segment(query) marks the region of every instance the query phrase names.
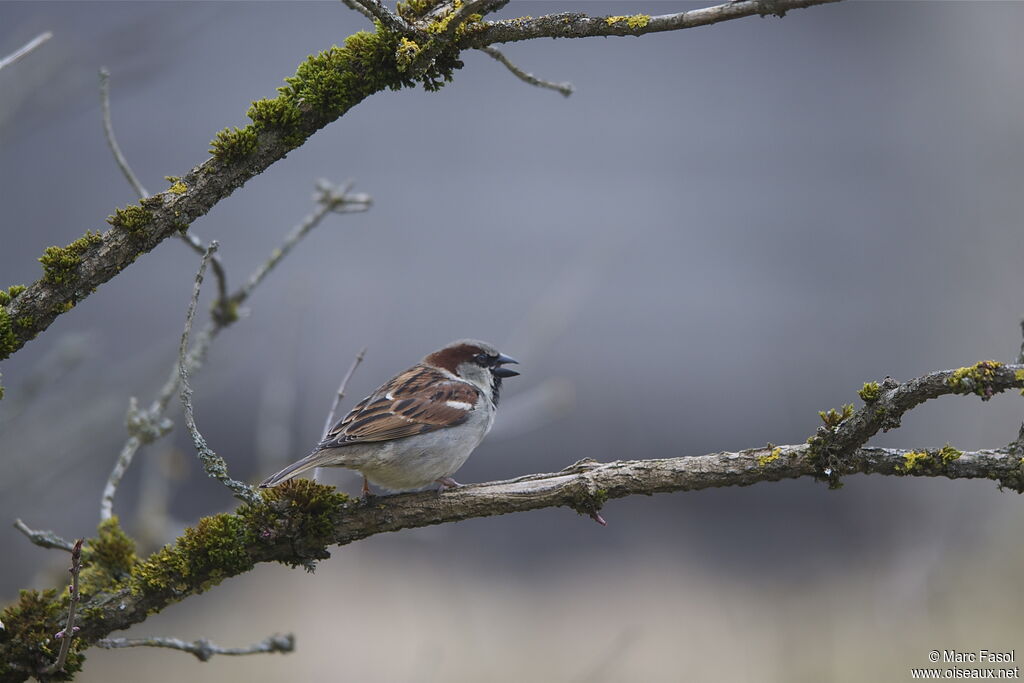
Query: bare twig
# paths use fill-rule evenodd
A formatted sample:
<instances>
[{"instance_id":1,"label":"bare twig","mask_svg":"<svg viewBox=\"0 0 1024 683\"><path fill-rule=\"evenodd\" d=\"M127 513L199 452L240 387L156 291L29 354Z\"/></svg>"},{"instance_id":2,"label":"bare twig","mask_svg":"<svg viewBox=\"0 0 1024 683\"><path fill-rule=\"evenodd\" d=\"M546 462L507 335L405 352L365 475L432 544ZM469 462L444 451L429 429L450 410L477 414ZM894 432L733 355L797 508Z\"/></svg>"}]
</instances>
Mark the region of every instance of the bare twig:
<instances>
[{"instance_id":1,"label":"bare twig","mask_svg":"<svg viewBox=\"0 0 1024 683\"><path fill-rule=\"evenodd\" d=\"M522 70L513 63L500 51L492 47L486 46L479 49L501 63L512 73L517 77L527 83L534 86L551 89L562 94L563 96L568 97L574 92L573 86L569 82L557 83L544 80Z\"/></svg>"},{"instance_id":2,"label":"bare twig","mask_svg":"<svg viewBox=\"0 0 1024 683\"><path fill-rule=\"evenodd\" d=\"M34 530L30 528L20 519L16 519L13 525L16 529L24 535L34 544L44 548L53 549L59 549L72 552L74 547L72 543L49 531Z\"/></svg>"},{"instance_id":3,"label":"bare twig","mask_svg":"<svg viewBox=\"0 0 1024 683\"><path fill-rule=\"evenodd\" d=\"M107 142L119 168L140 199L148 197L149 193L141 183L124 156L118 144L113 131L110 106L109 91L110 72L104 67L99 70L102 121Z\"/></svg>"},{"instance_id":4,"label":"bare twig","mask_svg":"<svg viewBox=\"0 0 1024 683\"><path fill-rule=\"evenodd\" d=\"M216 645L205 639L200 639L190 642L173 638L157 637L130 639L132 638L119 638L101 639L95 643L99 648L110 649L137 647L153 647L179 650L193 654L201 661L208 661L214 655L223 655L236 656L263 653L289 653L294 651L295 639L293 634L276 634L259 642L244 648L224 648Z\"/></svg>"},{"instance_id":5,"label":"bare twig","mask_svg":"<svg viewBox=\"0 0 1024 683\"><path fill-rule=\"evenodd\" d=\"M345 5L354 10L359 12L372 21L376 19L388 29L404 35L411 35L417 32L402 17L392 11L379 0L341 0Z\"/></svg>"},{"instance_id":6,"label":"bare twig","mask_svg":"<svg viewBox=\"0 0 1024 683\"><path fill-rule=\"evenodd\" d=\"M328 433L335 422L337 410L343 398L348 383L364 357L367 350L364 346L359 352L345 374L338 388L324 426L322 439L326 439Z\"/></svg>"},{"instance_id":7,"label":"bare twig","mask_svg":"<svg viewBox=\"0 0 1024 683\"><path fill-rule=\"evenodd\" d=\"M105 67L99 70L102 119L106 140L120 170L140 200L151 196L130 166L117 141L114 133L110 107L109 87L110 73ZM211 262L218 284L219 297L217 307L223 307L227 301L227 281L226 272L219 258L215 256ZM184 232L177 232L178 237L201 256L205 252L206 248L202 241L194 233Z\"/></svg>"},{"instance_id":8,"label":"bare twig","mask_svg":"<svg viewBox=\"0 0 1024 683\"><path fill-rule=\"evenodd\" d=\"M233 303L240 305L246 300L253 290L266 276L294 247L302 238L318 225L328 213L354 213L367 211L372 205L372 198L362 193L348 194L353 184L351 180L339 188L333 186L327 181L322 179L317 182L315 198L318 205L317 209L291 230L279 248L273 251L267 261L260 265L249 278L231 297Z\"/></svg>"},{"instance_id":9,"label":"bare twig","mask_svg":"<svg viewBox=\"0 0 1024 683\"><path fill-rule=\"evenodd\" d=\"M200 459L207 474L221 482L241 500L245 502L254 503L260 499L251 486L228 477L226 462L209 447L197 427L194 417L191 401L192 391L188 381L188 343L204 275L210 258L219 246L215 240L210 243L202 259L196 277L192 295L187 311L185 323L179 347L179 358L178 369L180 377L180 395L184 411L185 421Z\"/></svg>"},{"instance_id":10,"label":"bare twig","mask_svg":"<svg viewBox=\"0 0 1024 683\"><path fill-rule=\"evenodd\" d=\"M202 260L196 276L192 296L189 304L179 349L180 394L184 412L185 423L192 437L195 448L205 471L209 476L216 479L233 492L235 496L244 502L255 504L261 499L251 486L228 477L226 462L209 447L197 427L194 417L191 401L192 391L188 381L188 343L204 275L210 256L218 249L218 244L214 239L210 244Z\"/></svg>"},{"instance_id":11,"label":"bare twig","mask_svg":"<svg viewBox=\"0 0 1024 683\"><path fill-rule=\"evenodd\" d=\"M532 18L519 18L488 22L471 34L462 46L475 47L546 37L555 38L576 38L602 36L636 36L657 32L672 31L699 27L755 15L783 15L789 10L836 2L841 0L743 0L672 14L653 16L639 14L628 16L617 15L592 17L581 13L561 13Z\"/></svg>"},{"instance_id":12,"label":"bare twig","mask_svg":"<svg viewBox=\"0 0 1024 683\"><path fill-rule=\"evenodd\" d=\"M359 352L348 369L339 386L324 424L321 440L325 440L330 430L335 423L337 410L343 398L347 384L364 357L367 349L364 347ZM313 477L314 482L320 480L321 467L314 468Z\"/></svg>"},{"instance_id":13,"label":"bare twig","mask_svg":"<svg viewBox=\"0 0 1024 683\"><path fill-rule=\"evenodd\" d=\"M46 31L33 39L13 53L0 59L0 70L18 61L53 37L52 32Z\"/></svg>"},{"instance_id":14,"label":"bare twig","mask_svg":"<svg viewBox=\"0 0 1024 683\"><path fill-rule=\"evenodd\" d=\"M358 12L371 21L374 21L376 18L364 5L356 0L342 0L343 4L344 4L351 9Z\"/></svg>"},{"instance_id":15,"label":"bare twig","mask_svg":"<svg viewBox=\"0 0 1024 683\"><path fill-rule=\"evenodd\" d=\"M173 425L164 415L173 396L179 393L180 371L176 361L158 395L147 409L139 409L134 398L130 399L126 423L129 435L109 476L102 495L100 509L101 521L110 518L113 513L113 501L120 481L139 448L166 434ZM316 182L315 200L318 204L316 211L291 230L280 247L274 250L268 260L258 266L246 282L228 298L232 305L240 308L272 269L329 213L353 213L367 211L372 204L372 198L364 193L351 193L352 180L337 188L324 179ZM219 333L236 319L214 316L207 326L197 334L186 359L186 367L189 375L200 368L213 341Z\"/></svg>"},{"instance_id":16,"label":"bare twig","mask_svg":"<svg viewBox=\"0 0 1024 683\"><path fill-rule=\"evenodd\" d=\"M70 648L76 632L80 629L74 625L76 608L80 598L79 591L79 575L81 568L81 552L84 539L78 539L72 549L72 564L69 570L71 577L71 585L68 614L66 625L62 631L55 634L55 638L62 640L57 660L43 672L48 674L63 671Z\"/></svg>"}]
</instances>

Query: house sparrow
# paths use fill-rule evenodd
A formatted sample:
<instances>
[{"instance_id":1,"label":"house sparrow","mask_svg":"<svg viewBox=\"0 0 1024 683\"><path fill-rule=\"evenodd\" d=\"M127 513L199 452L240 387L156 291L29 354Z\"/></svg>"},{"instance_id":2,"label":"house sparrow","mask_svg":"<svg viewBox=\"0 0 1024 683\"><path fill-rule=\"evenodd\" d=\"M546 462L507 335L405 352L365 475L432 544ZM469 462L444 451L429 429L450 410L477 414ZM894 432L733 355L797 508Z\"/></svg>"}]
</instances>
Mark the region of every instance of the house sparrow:
<instances>
[{"instance_id":1,"label":"house sparrow","mask_svg":"<svg viewBox=\"0 0 1024 683\"><path fill-rule=\"evenodd\" d=\"M441 489L460 486L452 477L490 430L494 420L502 379L520 374L502 366L518 362L486 343L474 340L458 340L427 356L419 363L397 375L361 401L331 429L310 455L292 464L263 481L260 487L273 487L315 467L342 467L359 471L363 476L363 494L369 496L368 482L394 492L418 489L437 482Z\"/></svg>"}]
</instances>

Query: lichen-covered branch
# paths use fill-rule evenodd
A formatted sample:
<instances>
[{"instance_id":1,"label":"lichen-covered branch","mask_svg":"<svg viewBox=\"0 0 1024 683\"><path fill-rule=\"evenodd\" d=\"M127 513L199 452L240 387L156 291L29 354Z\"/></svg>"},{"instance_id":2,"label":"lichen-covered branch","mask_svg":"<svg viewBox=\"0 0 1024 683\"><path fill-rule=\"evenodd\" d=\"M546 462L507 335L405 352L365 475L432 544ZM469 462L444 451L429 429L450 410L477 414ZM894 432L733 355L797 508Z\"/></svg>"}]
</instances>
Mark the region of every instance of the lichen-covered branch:
<instances>
[{"instance_id":1,"label":"lichen-covered branch","mask_svg":"<svg viewBox=\"0 0 1024 683\"><path fill-rule=\"evenodd\" d=\"M412 27L400 16L394 13L380 0L342 0L347 6L359 12L371 20L378 20L388 29L403 35L407 35L413 32Z\"/></svg>"},{"instance_id":2,"label":"lichen-covered branch","mask_svg":"<svg viewBox=\"0 0 1024 683\"><path fill-rule=\"evenodd\" d=\"M204 518L174 543L142 561L135 560L132 548L111 527L101 528L101 538L89 540L92 556L123 568L103 575L118 578L105 585L95 581L81 611L79 639L84 647L141 621L170 604L206 590L226 578L251 570L257 563L274 561L300 567L329 556L327 547L347 544L376 534L474 518L563 506L589 516L613 499L634 495L745 485L818 475L819 463L811 445L800 444L677 458L600 463L584 459L559 472L533 475L446 491L405 494L361 502L304 479L261 492L259 501L239 507L236 512ZM991 480L1016 491L1024 490L1024 474L1020 457L1006 450L962 452L948 446L931 450L859 448L849 453L840 465L843 475L858 473ZM11 650L24 601L0 614L12 638L0 641L0 662L18 663ZM27 676L22 669L0 666L0 681L21 681Z\"/></svg>"},{"instance_id":3,"label":"lichen-covered branch","mask_svg":"<svg viewBox=\"0 0 1024 683\"><path fill-rule=\"evenodd\" d=\"M167 189L113 213L107 220L111 228L102 234L91 230L64 247L50 246L40 258L44 275L30 286L0 291L0 360L5 359L43 331L57 318L164 240L183 231L225 197L373 93L418 85L434 91L453 79L454 71L462 67L461 50L532 38L631 35L689 28L757 14L782 14L786 11L839 0L747 0L677 14L651 17L645 15L594 17L574 13L484 23L483 16L505 5L508 0L410 0L400 5L398 16L378 18L375 33L360 32L348 37L342 47L332 47L304 61L275 98L254 101L246 114L251 122L243 128L225 128L211 141L211 157L171 183ZM359 5L377 17L384 5L368 0Z\"/></svg>"},{"instance_id":4,"label":"lichen-covered branch","mask_svg":"<svg viewBox=\"0 0 1024 683\"><path fill-rule=\"evenodd\" d=\"M240 648L227 648L221 647L205 639L186 641L174 638L160 637L138 638L120 638L102 639L96 642L96 646L105 649L114 649L140 647L152 647L179 650L193 654L202 662L208 661L215 655L237 656L264 653L291 653L295 647L295 639L293 634L275 634L255 644Z\"/></svg>"},{"instance_id":5,"label":"lichen-covered branch","mask_svg":"<svg viewBox=\"0 0 1024 683\"><path fill-rule=\"evenodd\" d=\"M477 47L540 38L577 38L603 36L638 36L650 33L688 29L756 15L762 16L775 15L780 17L790 10L842 1L838 0L743 0L666 15L648 15L644 14L591 16L576 11L535 17L525 17L487 22L473 32L466 46Z\"/></svg>"},{"instance_id":6,"label":"lichen-covered branch","mask_svg":"<svg viewBox=\"0 0 1024 683\"><path fill-rule=\"evenodd\" d=\"M866 406L857 411L850 405L820 413L823 425L807 444L765 447L739 452L721 452L701 456L602 463L584 459L559 472L529 475L506 481L467 486L449 491L404 494L362 502L308 480L295 480L253 496L233 513L203 518L175 542L141 561L134 555L134 544L120 531L115 517L100 524L99 537L87 541L88 579L83 573L83 603L76 665L84 648L193 594L203 592L224 579L250 570L258 563L271 561L310 568L329 555L328 546L343 545L385 532L552 507L567 507L594 518L608 501L627 496L753 484L803 477L840 477L859 473L991 480L1010 490L1024 492L1024 460L1012 445L1001 449L964 452L949 445L927 449L866 448L861 444L880 429L896 427L902 414L929 399L948 394L978 395L983 401L1002 391L1024 388L1024 366L985 361L967 367L933 373L902 383L889 379L865 384L858 393ZM56 631L67 606L53 593L24 592L20 602L2 612L6 638L0 638L0 682L24 680L29 674L41 677L40 654L49 652L36 641Z\"/></svg>"},{"instance_id":7,"label":"lichen-covered branch","mask_svg":"<svg viewBox=\"0 0 1024 683\"><path fill-rule=\"evenodd\" d=\"M837 485L849 454L866 443L879 431L886 431L899 427L902 415L927 400L950 394L977 395L985 402L996 394L1013 388L1020 389L1024 386L1024 365L1011 365L989 360L980 362L972 366L932 373L901 383L887 377L881 382L867 382L858 393L865 406L855 411L852 405L843 406L841 411L832 410L819 413L824 423L808 441L810 447L821 468L820 473L833 485Z\"/></svg>"}]
</instances>

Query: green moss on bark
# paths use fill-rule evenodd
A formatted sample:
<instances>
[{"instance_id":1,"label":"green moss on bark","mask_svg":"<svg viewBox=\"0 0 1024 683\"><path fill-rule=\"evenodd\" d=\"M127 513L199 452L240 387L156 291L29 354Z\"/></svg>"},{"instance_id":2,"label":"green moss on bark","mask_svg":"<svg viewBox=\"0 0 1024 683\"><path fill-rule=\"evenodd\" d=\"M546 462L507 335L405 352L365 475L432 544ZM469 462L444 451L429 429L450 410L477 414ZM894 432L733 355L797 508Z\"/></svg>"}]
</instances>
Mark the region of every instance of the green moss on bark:
<instances>
[{"instance_id":1,"label":"green moss on bark","mask_svg":"<svg viewBox=\"0 0 1024 683\"><path fill-rule=\"evenodd\" d=\"M96 247L102 243L102 238L99 233L89 230L83 236L64 247L51 246L45 249L43 255L38 259L43 267L44 272L43 281L53 285L61 285L69 283L77 278L77 270L81 263L82 256L88 251Z\"/></svg>"}]
</instances>

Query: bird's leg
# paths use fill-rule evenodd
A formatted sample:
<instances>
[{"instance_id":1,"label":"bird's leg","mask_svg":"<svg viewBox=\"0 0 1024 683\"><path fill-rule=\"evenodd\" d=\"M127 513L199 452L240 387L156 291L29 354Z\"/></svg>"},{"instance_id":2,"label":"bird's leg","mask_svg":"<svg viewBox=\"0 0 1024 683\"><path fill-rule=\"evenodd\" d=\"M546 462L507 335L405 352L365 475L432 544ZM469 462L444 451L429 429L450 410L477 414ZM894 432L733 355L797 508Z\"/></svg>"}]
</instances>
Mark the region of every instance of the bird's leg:
<instances>
[{"instance_id":1,"label":"bird's leg","mask_svg":"<svg viewBox=\"0 0 1024 683\"><path fill-rule=\"evenodd\" d=\"M367 477L364 475L363 477L361 494L363 499L367 501L374 495L370 490Z\"/></svg>"},{"instance_id":2,"label":"bird's leg","mask_svg":"<svg viewBox=\"0 0 1024 683\"><path fill-rule=\"evenodd\" d=\"M442 492L448 489L458 488L464 486L459 483L449 476L440 478L434 481L439 484L438 492Z\"/></svg>"}]
</instances>

